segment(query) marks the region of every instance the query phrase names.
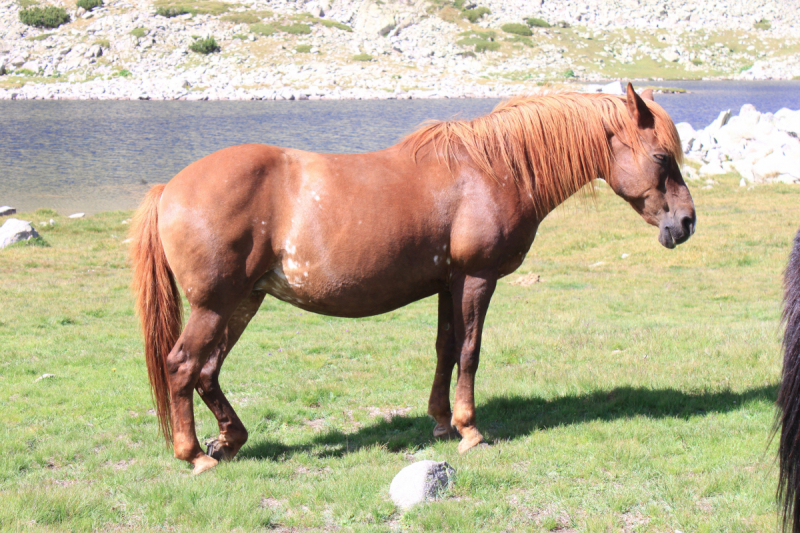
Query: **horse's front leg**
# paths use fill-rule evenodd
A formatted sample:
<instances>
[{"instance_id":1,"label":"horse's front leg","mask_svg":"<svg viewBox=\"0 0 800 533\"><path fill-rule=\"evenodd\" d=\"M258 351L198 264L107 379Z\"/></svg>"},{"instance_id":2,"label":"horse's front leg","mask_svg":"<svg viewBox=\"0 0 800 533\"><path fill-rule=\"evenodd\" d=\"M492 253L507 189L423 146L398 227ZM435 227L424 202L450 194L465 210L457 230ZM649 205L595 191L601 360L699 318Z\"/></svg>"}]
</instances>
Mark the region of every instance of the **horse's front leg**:
<instances>
[{"instance_id":1,"label":"horse's front leg","mask_svg":"<svg viewBox=\"0 0 800 533\"><path fill-rule=\"evenodd\" d=\"M437 364L429 401L428 413L437 423L433 432L435 438L452 438L459 435L451 424L452 413L449 395L453 369L456 363L458 355L455 338L453 295L449 292L443 292L439 294L438 315L438 327L436 343Z\"/></svg>"},{"instance_id":2,"label":"horse's front leg","mask_svg":"<svg viewBox=\"0 0 800 533\"><path fill-rule=\"evenodd\" d=\"M477 275L454 279L451 288L454 300L455 341L459 356L458 361L458 373L453 414L451 423L461 435L462 439L457 450L462 454L483 441L483 437L476 427L474 392L475 375L478 368L483 324L491 298L496 286L497 276L496 272L485 272Z\"/></svg>"}]
</instances>

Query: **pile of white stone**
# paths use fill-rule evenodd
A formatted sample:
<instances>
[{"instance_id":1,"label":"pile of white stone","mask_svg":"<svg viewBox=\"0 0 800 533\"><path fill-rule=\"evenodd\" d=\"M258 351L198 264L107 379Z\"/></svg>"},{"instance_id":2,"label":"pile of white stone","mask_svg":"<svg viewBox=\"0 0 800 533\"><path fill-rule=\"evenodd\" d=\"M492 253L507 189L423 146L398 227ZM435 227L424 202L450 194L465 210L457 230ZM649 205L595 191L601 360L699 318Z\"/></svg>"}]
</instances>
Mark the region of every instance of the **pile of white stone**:
<instances>
[{"instance_id":1,"label":"pile of white stone","mask_svg":"<svg viewBox=\"0 0 800 533\"><path fill-rule=\"evenodd\" d=\"M717 119L704 129L695 131L689 123L676 124L682 141L684 151L689 159L701 163L698 173L702 178L737 171L742 177L744 183L800 183L800 110L795 111L784 108L775 113L760 113L753 105L745 104L737 116L732 116L730 110L722 112Z\"/></svg>"}]
</instances>

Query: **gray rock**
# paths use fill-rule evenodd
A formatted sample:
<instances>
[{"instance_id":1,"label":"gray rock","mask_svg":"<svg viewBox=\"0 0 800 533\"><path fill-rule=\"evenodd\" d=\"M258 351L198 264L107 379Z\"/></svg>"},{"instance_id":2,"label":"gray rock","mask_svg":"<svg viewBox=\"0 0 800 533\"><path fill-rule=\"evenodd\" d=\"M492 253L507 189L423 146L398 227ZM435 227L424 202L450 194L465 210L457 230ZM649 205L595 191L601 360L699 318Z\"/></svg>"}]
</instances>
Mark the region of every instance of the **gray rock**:
<instances>
[{"instance_id":1,"label":"gray rock","mask_svg":"<svg viewBox=\"0 0 800 533\"><path fill-rule=\"evenodd\" d=\"M394 478L390 486L390 497L395 504L402 509L408 509L421 502L439 498L443 496L452 485L455 471L448 463L429 460L423 460L403 468Z\"/></svg>"},{"instance_id":2,"label":"gray rock","mask_svg":"<svg viewBox=\"0 0 800 533\"><path fill-rule=\"evenodd\" d=\"M14 243L34 238L39 236L35 229L31 226L30 222L12 218L7 220L0 229L0 249L4 248Z\"/></svg>"},{"instance_id":3,"label":"gray rock","mask_svg":"<svg viewBox=\"0 0 800 533\"><path fill-rule=\"evenodd\" d=\"M16 208L15 208L8 206L4 206L0 207L0 216L7 216L17 213Z\"/></svg>"}]
</instances>

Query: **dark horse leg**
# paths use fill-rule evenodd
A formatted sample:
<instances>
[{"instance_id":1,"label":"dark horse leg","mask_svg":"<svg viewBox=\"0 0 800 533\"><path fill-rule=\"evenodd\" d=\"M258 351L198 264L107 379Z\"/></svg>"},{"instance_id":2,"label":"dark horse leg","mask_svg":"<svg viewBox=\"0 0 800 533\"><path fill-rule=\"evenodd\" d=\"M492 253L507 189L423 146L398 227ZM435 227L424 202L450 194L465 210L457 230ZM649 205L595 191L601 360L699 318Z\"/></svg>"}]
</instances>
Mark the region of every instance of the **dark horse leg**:
<instances>
[{"instance_id":1,"label":"dark horse leg","mask_svg":"<svg viewBox=\"0 0 800 533\"><path fill-rule=\"evenodd\" d=\"M452 424L463 438L458 447L459 453L463 453L483 441L483 437L477 429L475 423L474 380L478 368L483 324L490 301L496 285L497 277L494 272L454 279L451 287L454 303L455 343L459 354L458 365L458 374L455 397L455 407L453 411Z\"/></svg>"},{"instance_id":2,"label":"dark horse leg","mask_svg":"<svg viewBox=\"0 0 800 533\"><path fill-rule=\"evenodd\" d=\"M451 424L452 413L449 396L453 369L457 359L457 353L455 339L453 297L450 292L443 292L439 294L438 307L438 327L436 343L437 363L435 374L429 401L428 413L437 423L433 431L434 437L439 438L452 438L459 435Z\"/></svg>"},{"instance_id":3,"label":"dark horse leg","mask_svg":"<svg viewBox=\"0 0 800 533\"><path fill-rule=\"evenodd\" d=\"M254 291L240 303L229 320L222 339L201 370L199 378L195 388L207 406L211 410L218 422L220 433L218 437L208 444L207 455L218 461L232 459L247 440L248 432L221 390L218 379L223 362L257 311L266 293L261 291Z\"/></svg>"}]
</instances>

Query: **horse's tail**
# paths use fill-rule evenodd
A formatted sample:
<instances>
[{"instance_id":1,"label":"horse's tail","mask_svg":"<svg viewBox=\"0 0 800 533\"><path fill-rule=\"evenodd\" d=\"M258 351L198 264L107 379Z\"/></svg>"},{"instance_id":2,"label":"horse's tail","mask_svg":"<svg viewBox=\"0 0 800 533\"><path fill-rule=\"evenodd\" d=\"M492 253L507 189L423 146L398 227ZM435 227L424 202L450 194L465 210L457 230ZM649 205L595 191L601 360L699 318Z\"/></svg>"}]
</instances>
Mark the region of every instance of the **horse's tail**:
<instances>
[{"instance_id":1,"label":"horse's tail","mask_svg":"<svg viewBox=\"0 0 800 533\"><path fill-rule=\"evenodd\" d=\"M786 531L790 526L793 533L800 533L800 231L794 239L794 244L784 276L784 305L782 319L786 327L783 340L783 369L777 404L779 410L776 422L776 430L780 424L779 461L779 483L777 493L778 500L782 513L782 530Z\"/></svg>"},{"instance_id":2,"label":"horse's tail","mask_svg":"<svg viewBox=\"0 0 800 533\"><path fill-rule=\"evenodd\" d=\"M136 299L136 309L141 321L145 347L145 356L152 393L162 433L169 444L171 439L170 397L165 363L167 356L179 338L182 322L182 303L175 279L166 258L158 231L158 203L165 186L157 185L150 189L135 215L132 222L130 255L133 271L132 289Z\"/></svg>"}]
</instances>

